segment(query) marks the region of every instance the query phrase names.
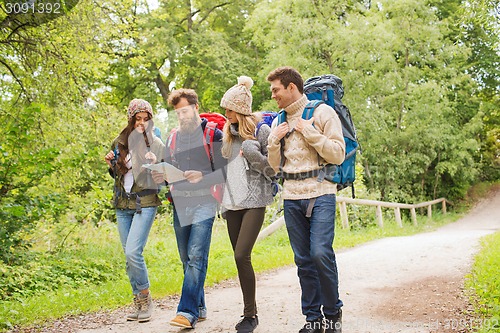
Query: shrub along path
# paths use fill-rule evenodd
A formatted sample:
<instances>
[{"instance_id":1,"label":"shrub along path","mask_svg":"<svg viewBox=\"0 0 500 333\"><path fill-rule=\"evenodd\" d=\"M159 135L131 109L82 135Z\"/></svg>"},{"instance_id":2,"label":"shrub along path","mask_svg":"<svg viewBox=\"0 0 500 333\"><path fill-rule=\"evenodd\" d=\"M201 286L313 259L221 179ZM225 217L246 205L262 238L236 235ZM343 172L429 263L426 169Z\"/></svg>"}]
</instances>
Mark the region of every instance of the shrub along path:
<instances>
[{"instance_id":1,"label":"shrub along path","mask_svg":"<svg viewBox=\"0 0 500 333\"><path fill-rule=\"evenodd\" d=\"M340 276L340 291L344 306L344 332L354 333L435 332L470 332L468 321L472 320L463 313L469 304L463 292L464 277L470 270L474 254L479 250L479 238L500 229L500 190L493 195L479 203L468 215L458 221L431 232L405 237L394 237L378 240L337 253L337 258ZM300 291L295 267L289 267L259 276L257 290L260 325L255 332L268 333L280 333L297 332L304 323L300 308ZM125 322L124 317L127 309L113 312L67 319L56 323L47 332L112 333L158 333L186 331L171 326L167 323L175 314L177 298L157 300L153 319L148 323ZM237 282L229 281L208 290L206 298L209 310L208 320L199 323L194 331L202 333L233 332L242 310L241 293Z\"/></svg>"}]
</instances>

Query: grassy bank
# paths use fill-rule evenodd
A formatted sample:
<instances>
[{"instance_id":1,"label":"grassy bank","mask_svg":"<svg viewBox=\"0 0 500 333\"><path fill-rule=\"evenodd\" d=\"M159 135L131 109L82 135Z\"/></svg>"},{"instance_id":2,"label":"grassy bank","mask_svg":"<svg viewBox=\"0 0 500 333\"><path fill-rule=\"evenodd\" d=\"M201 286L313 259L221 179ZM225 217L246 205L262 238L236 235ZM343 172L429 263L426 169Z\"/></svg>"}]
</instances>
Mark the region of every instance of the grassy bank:
<instances>
[{"instance_id":1,"label":"grassy bank","mask_svg":"<svg viewBox=\"0 0 500 333\"><path fill-rule=\"evenodd\" d=\"M472 302L474 305L476 313L476 319L473 327L478 329L477 333L491 333L500 331L500 277L499 273L500 263L500 232L484 237L481 243L481 250L475 258L472 271L467 281L467 287L473 290Z\"/></svg>"}]
</instances>

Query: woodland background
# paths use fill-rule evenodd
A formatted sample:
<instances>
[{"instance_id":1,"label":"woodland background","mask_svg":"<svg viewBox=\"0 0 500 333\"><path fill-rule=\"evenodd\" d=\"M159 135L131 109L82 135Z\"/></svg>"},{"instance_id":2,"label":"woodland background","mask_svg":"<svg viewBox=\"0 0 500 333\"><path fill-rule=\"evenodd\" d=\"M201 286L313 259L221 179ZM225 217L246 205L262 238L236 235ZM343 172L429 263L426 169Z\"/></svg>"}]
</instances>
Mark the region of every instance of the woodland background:
<instances>
[{"instance_id":1,"label":"woodland background","mask_svg":"<svg viewBox=\"0 0 500 333\"><path fill-rule=\"evenodd\" d=\"M110 204L112 185L103 158L111 141L126 124L126 107L132 98L143 98L151 102L158 115L168 112L166 101L170 90L182 87L193 88L199 93L202 112L222 112L219 103L224 92L235 83L239 75L253 77L254 110L276 110L276 103L272 101L266 76L275 67L289 65L298 69L305 78L330 72L342 78L345 86L344 102L351 110L362 149L358 162L359 186L370 198L410 203L444 196L452 201L461 199L472 184L500 180L500 2L483 0L382 0L378 1L276 0L219 0L143 1L63 0L61 13L13 14L8 10L14 1L4 0L0 7L0 272L5 275L12 269L40 259L39 245L43 243L46 254L64 249L69 224L72 233L88 223L98 229L103 222L115 220ZM40 229L60 236L56 245L39 235ZM167 134L163 116L155 123Z\"/></svg>"}]
</instances>

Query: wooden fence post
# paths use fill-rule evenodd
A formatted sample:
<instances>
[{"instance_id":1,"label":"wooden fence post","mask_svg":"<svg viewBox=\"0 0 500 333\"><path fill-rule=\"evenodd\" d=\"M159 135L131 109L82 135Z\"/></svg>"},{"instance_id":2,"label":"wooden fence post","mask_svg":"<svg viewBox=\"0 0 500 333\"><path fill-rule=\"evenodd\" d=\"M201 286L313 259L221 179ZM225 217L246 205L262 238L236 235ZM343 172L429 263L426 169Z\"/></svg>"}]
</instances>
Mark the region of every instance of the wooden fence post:
<instances>
[{"instance_id":1,"label":"wooden fence post","mask_svg":"<svg viewBox=\"0 0 500 333\"><path fill-rule=\"evenodd\" d=\"M346 206L346 202L341 202L340 205L340 214L343 228L349 228L348 215Z\"/></svg>"},{"instance_id":2,"label":"wooden fence post","mask_svg":"<svg viewBox=\"0 0 500 333\"><path fill-rule=\"evenodd\" d=\"M378 205L376 210L376 214L378 225L381 227L383 227L383 219L381 207L382 206Z\"/></svg>"},{"instance_id":3,"label":"wooden fence post","mask_svg":"<svg viewBox=\"0 0 500 333\"><path fill-rule=\"evenodd\" d=\"M399 227L403 227L402 223L401 216L400 208L398 207L396 207L394 211L395 213L395 219Z\"/></svg>"},{"instance_id":4,"label":"wooden fence post","mask_svg":"<svg viewBox=\"0 0 500 333\"><path fill-rule=\"evenodd\" d=\"M447 212L446 201L447 200L443 199L442 204L442 210L444 216Z\"/></svg>"},{"instance_id":5,"label":"wooden fence post","mask_svg":"<svg viewBox=\"0 0 500 333\"><path fill-rule=\"evenodd\" d=\"M432 218L432 206L430 203L427 207L427 215L429 220L433 219Z\"/></svg>"},{"instance_id":6,"label":"wooden fence post","mask_svg":"<svg viewBox=\"0 0 500 333\"><path fill-rule=\"evenodd\" d=\"M414 225L416 226L418 224L417 222L416 211L414 207L412 208L411 209L411 217Z\"/></svg>"}]
</instances>

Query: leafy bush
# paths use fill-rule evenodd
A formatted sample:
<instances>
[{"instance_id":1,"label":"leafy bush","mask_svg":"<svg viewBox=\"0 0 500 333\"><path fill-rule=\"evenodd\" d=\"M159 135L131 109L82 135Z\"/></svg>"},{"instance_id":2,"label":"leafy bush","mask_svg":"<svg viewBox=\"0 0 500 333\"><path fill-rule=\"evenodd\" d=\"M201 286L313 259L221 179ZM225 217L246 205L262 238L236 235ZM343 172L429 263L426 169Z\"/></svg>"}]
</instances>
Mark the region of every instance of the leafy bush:
<instances>
[{"instance_id":1,"label":"leafy bush","mask_svg":"<svg viewBox=\"0 0 500 333\"><path fill-rule=\"evenodd\" d=\"M87 257L83 260L79 258L78 253L75 253L70 256L66 254L61 255L37 254L22 265L12 266L8 266L4 264L0 264L0 300L20 300L27 297L38 295L47 291L52 291L64 286L75 288L88 284L99 284L116 278L117 262L110 261L109 258L93 258Z\"/></svg>"},{"instance_id":2,"label":"leafy bush","mask_svg":"<svg viewBox=\"0 0 500 333\"><path fill-rule=\"evenodd\" d=\"M56 148L40 144L40 137L35 129L42 113L42 105L30 105L18 110L15 117L10 116L4 117L0 115L0 120L3 125L0 131L1 142L0 149L0 261L11 263L17 260L30 245L23 237L23 233L29 232L35 223L44 215L57 214L56 196L37 193L33 195L28 194L29 189L38 185L42 178L54 172L59 167L55 161L59 153Z\"/></svg>"}]
</instances>

